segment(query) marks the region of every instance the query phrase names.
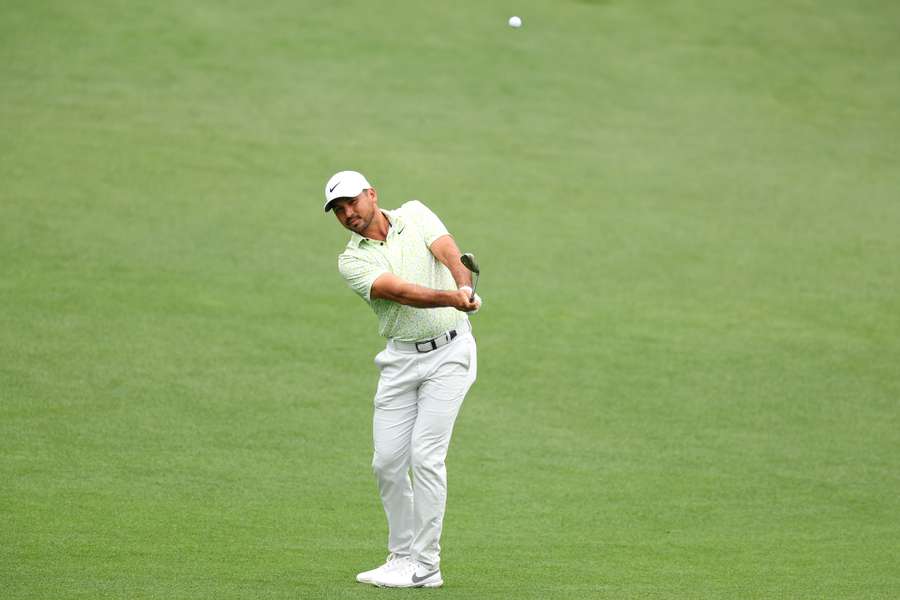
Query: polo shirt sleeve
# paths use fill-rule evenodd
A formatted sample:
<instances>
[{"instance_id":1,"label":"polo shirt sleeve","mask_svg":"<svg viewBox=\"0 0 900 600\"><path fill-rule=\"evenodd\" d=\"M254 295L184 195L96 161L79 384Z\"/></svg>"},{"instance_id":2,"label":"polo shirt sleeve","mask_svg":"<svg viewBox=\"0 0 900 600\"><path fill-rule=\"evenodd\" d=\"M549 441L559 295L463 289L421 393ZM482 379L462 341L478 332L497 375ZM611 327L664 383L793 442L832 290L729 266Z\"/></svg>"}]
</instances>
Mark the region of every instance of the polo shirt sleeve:
<instances>
[{"instance_id":1,"label":"polo shirt sleeve","mask_svg":"<svg viewBox=\"0 0 900 600\"><path fill-rule=\"evenodd\" d=\"M368 302L372 301L370 294L372 285L377 278L388 271L385 267L372 260L359 256L343 253L338 257L338 267L341 274L351 289Z\"/></svg>"},{"instance_id":2,"label":"polo shirt sleeve","mask_svg":"<svg viewBox=\"0 0 900 600\"><path fill-rule=\"evenodd\" d=\"M416 222L422 233L426 243L429 248L436 239L449 234L448 230L436 214L420 201L416 200L412 200L404 205L408 212Z\"/></svg>"}]
</instances>

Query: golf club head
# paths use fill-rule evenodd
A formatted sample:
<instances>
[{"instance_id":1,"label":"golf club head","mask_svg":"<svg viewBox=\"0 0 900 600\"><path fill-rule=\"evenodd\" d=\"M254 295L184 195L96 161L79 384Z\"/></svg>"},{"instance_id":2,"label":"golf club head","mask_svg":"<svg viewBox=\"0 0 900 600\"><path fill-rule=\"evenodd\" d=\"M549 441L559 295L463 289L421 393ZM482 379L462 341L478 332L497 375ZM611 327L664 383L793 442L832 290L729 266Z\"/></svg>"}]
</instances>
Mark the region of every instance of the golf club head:
<instances>
[{"instance_id":1,"label":"golf club head","mask_svg":"<svg viewBox=\"0 0 900 600\"><path fill-rule=\"evenodd\" d=\"M472 272L476 274L480 274L480 270L477 261L472 253L463 253L460 259L463 265Z\"/></svg>"}]
</instances>

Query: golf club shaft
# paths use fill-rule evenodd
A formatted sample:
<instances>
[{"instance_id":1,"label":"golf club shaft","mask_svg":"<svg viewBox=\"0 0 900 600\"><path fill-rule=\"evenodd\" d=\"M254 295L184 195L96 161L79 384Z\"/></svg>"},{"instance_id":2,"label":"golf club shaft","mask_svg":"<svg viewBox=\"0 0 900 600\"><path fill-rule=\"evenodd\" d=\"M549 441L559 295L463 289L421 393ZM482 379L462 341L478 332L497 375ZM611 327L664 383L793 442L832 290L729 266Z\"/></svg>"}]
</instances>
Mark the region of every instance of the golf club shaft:
<instances>
[{"instance_id":1,"label":"golf club shaft","mask_svg":"<svg viewBox=\"0 0 900 600\"><path fill-rule=\"evenodd\" d=\"M475 274L474 275L474 281L470 298L470 302L473 302L475 297L475 290L477 287L477 283L480 276L481 275L477 273Z\"/></svg>"}]
</instances>

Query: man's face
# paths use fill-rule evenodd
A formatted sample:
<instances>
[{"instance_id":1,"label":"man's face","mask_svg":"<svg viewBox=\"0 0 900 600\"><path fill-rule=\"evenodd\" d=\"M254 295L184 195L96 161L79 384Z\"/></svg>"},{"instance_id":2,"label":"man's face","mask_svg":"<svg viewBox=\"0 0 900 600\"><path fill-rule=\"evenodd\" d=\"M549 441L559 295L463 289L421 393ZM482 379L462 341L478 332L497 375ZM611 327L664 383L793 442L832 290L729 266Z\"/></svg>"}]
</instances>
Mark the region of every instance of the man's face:
<instances>
[{"instance_id":1,"label":"man's face","mask_svg":"<svg viewBox=\"0 0 900 600\"><path fill-rule=\"evenodd\" d=\"M347 229L361 235L369 226L372 222L378 209L377 202L377 195L375 189L366 189L354 198L343 198L335 200L332 204L332 209L339 222Z\"/></svg>"}]
</instances>

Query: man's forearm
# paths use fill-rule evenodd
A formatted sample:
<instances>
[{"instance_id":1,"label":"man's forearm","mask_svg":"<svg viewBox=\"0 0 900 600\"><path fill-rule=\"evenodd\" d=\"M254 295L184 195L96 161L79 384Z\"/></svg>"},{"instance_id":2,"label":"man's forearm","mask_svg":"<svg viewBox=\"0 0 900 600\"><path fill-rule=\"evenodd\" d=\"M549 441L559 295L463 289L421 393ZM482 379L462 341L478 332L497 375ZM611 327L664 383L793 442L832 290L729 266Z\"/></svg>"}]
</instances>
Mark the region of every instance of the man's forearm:
<instances>
[{"instance_id":1,"label":"man's forearm","mask_svg":"<svg viewBox=\"0 0 900 600\"><path fill-rule=\"evenodd\" d=\"M454 306L455 292L442 290L438 290L406 282L393 289L382 292L381 296L385 299L409 306L420 308L434 308Z\"/></svg>"},{"instance_id":2,"label":"man's forearm","mask_svg":"<svg viewBox=\"0 0 900 600\"><path fill-rule=\"evenodd\" d=\"M461 263L460 259L461 253L453 238L449 234L439 238L432 243L430 250L435 257L450 270L452 276L458 287L467 286L471 287L472 283L472 276L470 271Z\"/></svg>"}]
</instances>

